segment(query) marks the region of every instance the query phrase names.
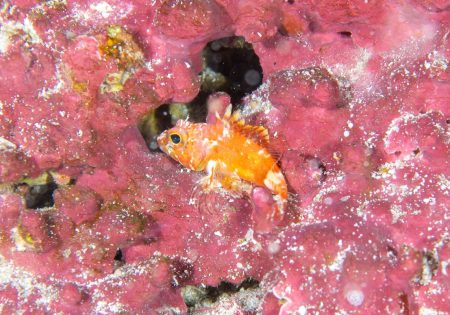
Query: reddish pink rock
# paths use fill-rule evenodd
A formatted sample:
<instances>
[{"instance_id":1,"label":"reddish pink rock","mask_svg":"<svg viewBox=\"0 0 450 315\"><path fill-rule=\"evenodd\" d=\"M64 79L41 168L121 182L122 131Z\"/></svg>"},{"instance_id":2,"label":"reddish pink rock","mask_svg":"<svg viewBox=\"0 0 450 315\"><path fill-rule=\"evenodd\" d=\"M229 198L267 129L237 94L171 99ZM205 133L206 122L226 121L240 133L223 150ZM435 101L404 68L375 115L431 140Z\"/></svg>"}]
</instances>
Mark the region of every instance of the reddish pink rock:
<instances>
[{"instance_id":1,"label":"reddish pink rock","mask_svg":"<svg viewBox=\"0 0 450 315\"><path fill-rule=\"evenodd\" d=\"M279 25L281 24L281 12L278 5L269 2L257 1L249 1L239 5L239 14L237 18L235 26L237 35L246 37L244 38L253 43L264 41L269 39L277 33ZM252 20L252 23L248 23L248 20Z\"/></svg>"},{"instance_id":2,"label":"reddish pink rock","mask_svg":"<svg viewBox=\"0 0 450 315\"><path fill-rule=\"evenodd\" d=\"M294 228L280 237L281 244L286 244L285 248L281 247L275 257L281 257L291 252L290 259L283 259L282 272L277 274L273 291L278 298L285 300L279 312L288 313L296 310L328 312L358 312L362 311L373 312L383 309L393 309L400 311L399 297L403 292L393 287L388 277L394 266L386 254L387 245L385 240L377 238L377 233L360 227L358 223L350 221L334 222L335 226L325 225L312 225L303 229ZM358 233L360 241L354 241L352 234Z\"/></svg>"},{"instance_id":3,"label":"reddish pink rock","mask_svg":"<svg viewBox=\"0 0 450 315\"><path fill-rule=\"evenodd\" d=\"M160 32L169 37L180 39L207 39L218 33L225 31L230 22L229 17L222 7L213 0L200 1L198 0L192 0L181 2L170 0L161 3L156 11L154 22Z\"/></svg>"},{"instance_id":4,"label":"reddish pink rock","mask_svg":"<svg viewBox=\"0 0 450 315\"><path fill-rule=\"evenodd\" d=\"M271 101L275 104L282 104L291 109L292 113L297 107L306 107L304 108L316 107L328 110L335 110L346 105L346 101L344 98L343 91L340 91L337 80L329 73L325 69L315 68L299 70L287 71L279 73L271 77L270 94ZM293 119L298 118L294 115Z\"/></svg>"},{"instance_id":5,"label":"reddish pink rock","mask_svg":"<svg viewBox=\"0 0 450 315\"><path fill-rule=\"evenodd\" d=\"M257 288L222 295L213 304L196 305L193 313L332 313L448 314L448 234L449 154L448 127L450 79L449 68L450 48L448 30L450 15L445 1L376 2L354 1L247 1L225 0L158 1L148 2L109 0L60 2L8 1L0 13L0 270L0 308L5 313L44 314L55 312L67 314L188 313L180 292L187 286L218 285L222 280L237 284L250 277L260 282ZM191 101L201 89L202 50L210 40L239 34L252 44L263 68L264 83L238 105L248 123L268 127L272 152L277 156L291 193L284 221L275 227L266 220L273 200L265 189L255 188L251 199L218 192L203 194L196 185L202 174L188 171L161 153L149 151L137 127L140 117L164 103ZM72 181L59 181L54 196L55 206L43 209L26 209L20 183L48 171L69 176ZM214 122L215 112L223 113L230 99L219 92L210 97L207 122ZM107 34L118 26L126 40L116 42Z\"/></svg>"},{"instance_id":6,"label":"reddish pink rock","mask_svg":"<svg viewBox=\"0 0 450 315\"><path fill-rule=\"evenodd\" d=\"M53 233L49 215L42 210L26 210L21 212L17 233L17 237L21 238L26 244L26 250L33 251L42 252L44 253L56 247L59 241Z\"/></svg>"},{"instance_id":7,"label":"reddish pink rock","mask_svg":"<svg viewBox=\"0 0 450 315\"><path fill-rule=\"evenodd\" d=\"M222 118L227 108L231 103L231 99L230 96L223 92L219 92L213 94L209 96L207 102L207 106L208 112L206 120L209 124L214 124L216 121L217 115Z\"/></svg>"},{"instance_id":8,"label":"reddish pink rock","mask_svg":"<svg viewBox=\"0 0 450 315\"><path fill-rule=\"evenodd\" d=\"M21 199L19 195L11 193L3 193L0 197L0 209L1 213L0 218L1 222L0 227L2 238L6 238L9 236L11 229L17 225L20 213L24 210L23 200Z\"/></svg>"},{"instance_id":9,"label":"reddish pink rock","mask_svg":"<svg viewBox=\"0 0 450 315\"><path fill-rule=\"evenodd\" d=\"M20 45L21 41L16 41L11 43L7 50L7 54L3 55L0 61L1 68L0 75L0 83L2 87L2 102L12 102L18 95L22 96L16 102L30 101L34 100L48 89L52 87L57 83L55 75L56 68L54 67L56 60L52 53L47 49L38 47L32 52ZM18 73L26 74L26 80L21 76L15 74Z\"/></svg>"},{"instance_id":10,"label":"reddish pink rock","mask_svg":"<svg viewBox=\"0 0 450 315\"><path fill-rule=\"evenodd\" d=\"M82 294L79 289L75 285L71 284L67 284L63 286L63 287L60 295L63 300L67 303L71 305L75 305L80 303L81 302L83 297Z\"/></svg>"},{"instance_id":11,"label":"reddish pink rock","mask_svg":"<svg viewBox=\"0 0 450 315\"><path fill-rule=\"evenodd\" d=\"M261 233L266 233L271 231L276 225L280 223L275 221L271 218L271 214L275 212L276 205L273 198L272 194L267 189L259 187L255 187L252 192L252 199L254 210L253 208L252 218L255 223L254 228L256 232Z\"/></svg>"},{"instance_id":12,"label":"reddish pink rock","mask_svg":"<svg viewBox=\"0 0 450 315\"><path fill-rule=\"evenodd\" d=\"M200 201L199 208L187 207L172 210L166 213L162 212L154 214L159 225L161 233L159 237L161 241L152 245L153 250L157 250L164 255L172 257L182 257L190 262L193 268L192 276L189 283L197 283L201 282L210 285L215 285L222 279L226 278L233 282L239 282L244 280L246 276L260 277L262 272L271 265L271 261L261 258L266 256L260 238L253 229L254 224L250 219L249 203L231 201L229 197L217 195L208 195L205 200ZM144 259L146 252L151 252L150 248L141 247L126 253L132 255L135 260L137 256ZM174 227L178 232L178 238L171 237ZM227 207L223 207L224 200L231 202ZM217 260L218 255L224 259ZM249 260L255 263L248 264ZM221 213L220 217L216 213Z\"/></svg>"},{"instance_id":13,"label":"reddish pink rock","mask_svg":"<svg viewBox=\"0 0 450 315\"><path fill-rule=\"evenodd\" d=\"M197 95L200 85L197 75L193 70L191 65L188 61L178 60L165 62L161 65L155 65L153 69L140 69L125 85L126 89L123 93L127 96L144 103L145 107L134 113L134 108L132 112L135 116L131 116L136 119L145 113L144 108L148 111L148 103L155 105L170 101L181 102L186 102L191 100ZM172 74L163 80L159 75L160 72L165 72Z\"/></svg>"},{"instance_id":14,"label":"reddish pink rock","mask_svg":"<svg viewBox=\"0 0 450 315\"><path fill-rule=\"evenodd\" d=\"M92 298L94 307L92 311L114 312L112 313L120 312L141 313L145 311L151 310L156 314L160 313L164 314L171 309L179 310L179 312L186 312L186 307L183 302L181 297L171 285L171 272L168 264L162 259L155 258L144 263L137 265L131 265L123 268L121 273L112 275L110 280L101 281L94 284L92 289L97 293ZM141 268L141 272L136 271ZM121 285L117 287L119 281Z\"/></svg>"},{"instance_id":15,"label":"reddish pink rock","mask_svg":"<svg viewBox=\"0 0 450 315\"><path fill-rule=\"evenodd\" d=\"M322 184L326 178L325 167L320 160L311 156L305 156L297 151L287 151L282 157L281 164L286 171L284 173L289 184L292 189L299 194L302 195L306 194L311 191L316 191Z\"/></svg>"},{"instance_id":16,"label":"reddish pink rock","mask_svg":"<svg viewBox=\"0 0 450 315\"><path fill-rule=\"evenodd\" d=\"M103 212L92 227L92 231L100 235L105 235L109 236L103 241L112 247L116 246L118 248L126 246L129 244L134 244L142 242L152 242L157 236L157 227L149 216L147 216L137 211L129 209L118 203L107 205L103 208Z\"/></svg>"},{"instance_id":17,"label":"reddish pink rock","mask_svg":"<svg viewBox=\"0 0 450 315\"><path fill-rule=\"evenodd\" d=\"M5 139L6 145L11 146L10 148L14 151L0 152L0 177L3 182L13 182L19 180L25 176L37 176L38 174L35 163L27 157L21 152L14 152L15 150L15 144Z\"/></svg>"},{"instance_id":18,"label":"reddish pink rock","mask_svg":"<svg viewBox=\"0 0 450 315\"><path fill-rule=\"evenodd\" d=\"M91 98L95 98L100 85L104 80L107 74L117 71L116 66L111 62L106 62L100 51L100 47L106 39L104 36L100 37L82 35L73 39L70 43L64 56L63 62L67 72L67 83L71 88L77 92L86 103L89 103Z\"/></svg>"},{"instance_id":19,"label":"reddish pink rock","mask_svg":"<svg viewBox=\"0 0 450 315\"><path fill-rule=\"evenodd\" d=\"M416 115L410 114L406 114L392 121L384 139L385 149L390 156L395 160L409 160L413 158L419 159L423 165L430 166L437 171L442 167L441 171L445 171L445 166L447 162L448 154L450 151L445 139L447 137L446 132L447 124L443 115L438 112L427 112L427 113Z\"/></svg>"},{"instance_id":20,"label":"reddish pink rock","mask_svg":"<svg viewBox=\"0 0 450 315\"><path fill-rule=\"evenodd\" d=\"M87 221L93 220L97 217L99 208L100 201L98 196L94 192L87 188L75 186L73 187L59 189L54 193L55 205L57 209L68 217L77 225Z\"/></svg>"}]
</instances>

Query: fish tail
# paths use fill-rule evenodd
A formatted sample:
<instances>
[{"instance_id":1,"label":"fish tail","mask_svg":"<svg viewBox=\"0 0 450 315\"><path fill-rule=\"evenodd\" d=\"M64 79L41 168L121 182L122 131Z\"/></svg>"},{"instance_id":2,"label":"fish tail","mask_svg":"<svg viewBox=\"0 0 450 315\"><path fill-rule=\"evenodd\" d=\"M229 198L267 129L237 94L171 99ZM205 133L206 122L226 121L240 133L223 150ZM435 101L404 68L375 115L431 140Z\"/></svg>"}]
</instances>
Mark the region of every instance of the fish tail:
<instances>
[{"instance_id":1,"label":"fish tail","mask_svg":"<svg viewBox=\"0 0 450 315\"><path fill-rule=\"evenodd\" d=\"M278 222L283 219L284 213L287 203L288 197L288 193L286 181L280 169L277 167L268 171L264 180L265 187L269 189L274 195L274 199L275 203L274 211L271 216L273 220Z\"/></svg>"}]
</instances>

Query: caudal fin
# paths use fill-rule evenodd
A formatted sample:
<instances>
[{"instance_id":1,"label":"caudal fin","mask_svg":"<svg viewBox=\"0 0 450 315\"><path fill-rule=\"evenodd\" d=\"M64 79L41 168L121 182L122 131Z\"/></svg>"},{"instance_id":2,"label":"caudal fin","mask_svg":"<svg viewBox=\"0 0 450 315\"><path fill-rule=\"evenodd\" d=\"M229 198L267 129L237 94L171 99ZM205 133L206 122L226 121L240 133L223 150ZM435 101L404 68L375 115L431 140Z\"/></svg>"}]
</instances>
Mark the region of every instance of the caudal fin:
<instances>
[{"instance_id":1,"label":"caudal fin","mask_svg":"<svg viewBox=\"0 0 450 315\"><path fill-rule=\"evenodd\" d=\"M274 202L275 200L274 208L272 216L272 219L277 222L281 221L283 219L284 213L287 203L288 194L286 181L281 171L278 167L275 167L266 174L264 181L264 185L271 191L274 196Z\"/></svg>"}]
</instances>

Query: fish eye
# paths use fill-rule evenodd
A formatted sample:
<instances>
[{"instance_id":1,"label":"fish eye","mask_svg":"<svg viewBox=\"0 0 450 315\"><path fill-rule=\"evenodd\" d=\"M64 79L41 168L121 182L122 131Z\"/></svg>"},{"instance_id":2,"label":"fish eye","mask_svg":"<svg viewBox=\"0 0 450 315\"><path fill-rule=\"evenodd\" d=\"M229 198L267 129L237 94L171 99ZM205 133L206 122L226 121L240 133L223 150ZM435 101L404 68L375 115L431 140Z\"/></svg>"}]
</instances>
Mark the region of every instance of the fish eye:
<instances>
[{"instance_id":1,"label":"fish eye","mask_svg":"<svg viewBox=\"0 0 450 315\"><path fill-rule=\"evenodd\" d=\"M180 135L176 134L171 134L170 137L171 141L175 144L177 144L181 142L181 138Z\"/></svg>"}]
</instances>

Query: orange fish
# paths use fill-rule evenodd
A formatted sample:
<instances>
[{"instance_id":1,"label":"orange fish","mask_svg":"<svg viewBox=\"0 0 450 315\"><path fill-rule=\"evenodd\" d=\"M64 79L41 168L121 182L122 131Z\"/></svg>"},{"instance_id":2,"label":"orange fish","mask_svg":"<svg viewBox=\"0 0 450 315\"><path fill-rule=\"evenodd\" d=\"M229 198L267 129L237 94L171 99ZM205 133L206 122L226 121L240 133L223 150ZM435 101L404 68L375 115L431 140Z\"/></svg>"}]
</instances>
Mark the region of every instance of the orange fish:
<instances>
[{"instance_id":1,"label":"orange fish","mask_svg":"<svg viewBox=\"0 0 450 315\"><path fill-rule=\"evenodd\" d=\"M160 149L187 168L196 171L206 171L207 175L199 182L205 190L221 188L231 191L250 193L253 185L265 187L271 191L274 196L275 206L270 218L276 221L281 221L287 203L288 193L286 181L275 159L269 150L269 133L263 126L256 126L246 125L244 120L240 116L240 111L231 112L231 105L229 105L222 119L218 115L215 124L199 123L192 123L185 120L179 120L174 128L164 131L157 139Z\"/></svg>"}]
</instances>

